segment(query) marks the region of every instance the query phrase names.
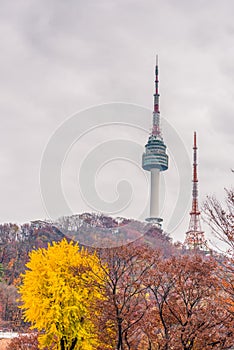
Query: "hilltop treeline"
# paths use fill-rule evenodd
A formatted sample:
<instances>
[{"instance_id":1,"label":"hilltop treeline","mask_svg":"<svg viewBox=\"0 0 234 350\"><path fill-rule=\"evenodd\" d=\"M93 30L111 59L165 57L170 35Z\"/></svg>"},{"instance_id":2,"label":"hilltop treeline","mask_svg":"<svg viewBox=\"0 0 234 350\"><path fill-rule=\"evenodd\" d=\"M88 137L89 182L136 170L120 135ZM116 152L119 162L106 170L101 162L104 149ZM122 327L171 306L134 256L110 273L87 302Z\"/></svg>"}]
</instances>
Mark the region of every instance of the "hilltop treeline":
<instances>
[{"instance_id":1,"label":"hilltop treeline","mask_svg":"<svg viewBox=\"0 0 234 350\"><path fill-rule=\"evenodd\" d=\"M139 245L144 241L153 246L163 249L165 254L169 254L173 248L170 237L161 231L154 228L139 221L122 218L113 218L100 214L83 213L85 214L75 215L68 217L63 217L55 222L49 222L38 220L28 223L20 225L13 223L9 223L0 225L0 263L3 269L2 281L0 283L0 328L16 330L25 326L21 319L21 312L18 308L17 295L17 287L21 282L20 276L25 270L25 266L28 261L30 251L40 248L46 248L49 243L61 241L65 237L69 240L75 239L80 242L80 245L87 246L93 249L96 247L116 246L137 241Z\"/></svg>"}]
</instances>

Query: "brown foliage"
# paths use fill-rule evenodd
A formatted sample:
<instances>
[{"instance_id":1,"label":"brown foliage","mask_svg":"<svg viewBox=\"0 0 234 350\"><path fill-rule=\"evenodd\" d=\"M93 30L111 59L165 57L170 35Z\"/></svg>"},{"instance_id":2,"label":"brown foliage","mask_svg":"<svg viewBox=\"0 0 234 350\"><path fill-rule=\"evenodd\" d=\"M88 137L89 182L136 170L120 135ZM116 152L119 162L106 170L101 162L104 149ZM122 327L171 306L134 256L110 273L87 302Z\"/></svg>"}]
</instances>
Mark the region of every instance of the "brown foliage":
<instances>
[{"instance_id":1,"label":"brown foliage","mask_svg":"<svg viewBox=\"0 0 234 350\"><path fill-rule=\"evenodd\" d=\"M199 255L172 257L161 261L154 266L148 279L149 288L151 292L152 304L144 321L144 331L152 344L157 344L156 349L182 349L186 350L197 349L222 349L232 342L232 333L231 329L234 325L233 320L220 303L219 294L221 293L219 280L216 275L217 265L214 259L204 257Z\"/></svg>"},{"instance_id":2,"label":"brown foliage","mask_svg":"<svg viewBox=\"0 0 234 350\"><path fill-rule=\"evenodd\" d=\"M106 299L100 306L101 310L101 321L97 321L102 325L104 333L109 335L109 344L112 344L113 348L118 350L127 349L132 349L133 342L137 348L136 343L140 341L138 335L140 322L144 316L148 306L147 295L146 297L147 289L143 282L146 274L150 267L150 260L152 255L157 253L145 247L136 246L132 244L114 249L104 249L99 252L102 262L102 268L105 274L106 288Z\"/></svg>"},{"instance_id":3,"label":"brown foliage","mask_svg":"<svg viewBox=\"0 0 234 350\"><path fill-rule=\"evenodd\" d=\"M0 282L0 319L6 323L11 327L9 328L15 329L16 326L20 326L21 324L21 312L18 307L17 296L18 298L17 290L15 286L13 285L9 285L4 282Z\"/></svg>"},{"instance_id":4,"label":"brown foliage","mask_svg":"<svg viewBox=\"0 0 234 350\"><path fill-rule=\"evenodd\" d=\"M234 317L234 259L226 257L221 260L220 265L220 269L218 273L218 274L220 281L220 286L223 291L220 296L221 302L224 308Z\"/></svg>"},{"instance_id":5,"label":"brown foliage","mask_svg":"<svg viewBox=\"0 0 234 350\"><path fill-rule=\"evenodd\" d=\"M7 350L7 347L11 341L11 339L0 339L0 349L3 350Z\"/></svg>"},{"instance_id":6,"label":"brown foliage","mask_svg":"<svg viewBox=\"0 0 234 350\"><path fill-rule=\"evenodd\" d=\"M13 338L6 349L7 350L39 350L38 343L38 335L34 333L26 335L24 335L18 336L20 337Z\"/></svg>"}]
</instances>

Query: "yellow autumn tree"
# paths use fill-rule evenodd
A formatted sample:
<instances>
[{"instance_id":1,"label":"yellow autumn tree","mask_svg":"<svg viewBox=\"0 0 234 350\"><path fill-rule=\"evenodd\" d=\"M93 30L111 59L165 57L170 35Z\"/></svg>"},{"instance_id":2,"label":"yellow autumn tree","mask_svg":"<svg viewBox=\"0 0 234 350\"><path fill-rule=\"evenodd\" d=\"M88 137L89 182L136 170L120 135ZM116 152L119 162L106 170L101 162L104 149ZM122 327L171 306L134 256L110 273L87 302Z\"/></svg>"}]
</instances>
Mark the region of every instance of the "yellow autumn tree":
<instances>
[{"instance_id":1,"label":"yellow autumn tree","mask_svg":"<svg viewBox=\"0 0 234 350\"><path fill-rule=\"evenodd\" d=\"M58 243L54 243L46 248L35 250L30 253L30 260L26 266L27 270L22 276L22 284L19 288L19 292L21 297L24 319L32 324L32 328L36 329L42 333L39 337L40 349L46 348L64 350L92 350L100 347L98 339L97 332L93 318L98 316L98 311L95 312L95 303L105 298L102 292L102 284L104 280L100 266L99 258L94 254L90 254L84 249L80 250L77 243L68 243L65 239Z\"/></svg>"}]
</instances>

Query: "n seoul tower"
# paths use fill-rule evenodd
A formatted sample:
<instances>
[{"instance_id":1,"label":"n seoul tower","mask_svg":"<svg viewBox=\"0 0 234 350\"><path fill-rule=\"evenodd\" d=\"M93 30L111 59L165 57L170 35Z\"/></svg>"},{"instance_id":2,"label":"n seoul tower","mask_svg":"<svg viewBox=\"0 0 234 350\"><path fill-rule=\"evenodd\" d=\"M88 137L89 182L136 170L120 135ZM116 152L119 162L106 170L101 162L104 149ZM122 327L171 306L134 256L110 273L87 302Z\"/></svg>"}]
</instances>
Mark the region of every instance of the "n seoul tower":
<instances>
[{"instance_id":1,"label":"n seoul tower","mask_svg":"<svg viewBox=\"0 0 234 350\"><path fill-rule=\"evenodd\" d=\"M159 86L158 71L158 55L156 56L155 79L155 89L154 100L153 121L152 129L147 143L145 146L145 151L142 158L142 166L144 170L150 171L151 175L151 179L150 202L150 216L146 220L160 228L162 223L163 219L159 217L159 206L160 172L168 169L168 156L166 153L166 145L164 144L160 126L159 96L158 84Z\"/></svg>"}]
</instances>

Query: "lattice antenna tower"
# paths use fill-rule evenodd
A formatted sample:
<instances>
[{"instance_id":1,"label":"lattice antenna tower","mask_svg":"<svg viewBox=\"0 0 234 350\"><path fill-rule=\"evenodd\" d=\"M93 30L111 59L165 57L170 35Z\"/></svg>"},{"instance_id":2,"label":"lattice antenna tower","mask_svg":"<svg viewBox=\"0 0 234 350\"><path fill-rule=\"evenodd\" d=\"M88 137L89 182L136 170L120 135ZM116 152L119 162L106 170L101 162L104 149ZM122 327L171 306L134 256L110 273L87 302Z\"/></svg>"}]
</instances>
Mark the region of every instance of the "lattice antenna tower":
<instances>
[{"instance_id":1,"label":"lattice antenna tower","mask_svg":"<svg viewBox=\"0 0 234 350\"><path fill-rule=\"evenodd\" d=\"M194 249L206 251L208 250L207 243L205 239L204 233L201 228L200 217L200 212L198 206L198 181L197 166L198 168L197 159L197 143L196 132L194 132L193 158L193 177L192 181L193 185L192 190L192 209L190 213L190 217L189 228L186 234L184 245L185 249Z\"/></svg>"}]
</instances>

